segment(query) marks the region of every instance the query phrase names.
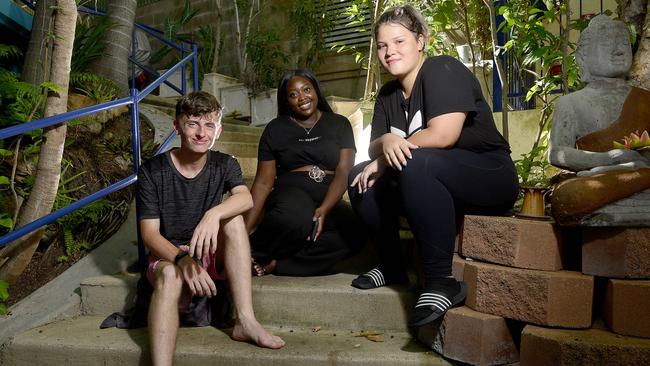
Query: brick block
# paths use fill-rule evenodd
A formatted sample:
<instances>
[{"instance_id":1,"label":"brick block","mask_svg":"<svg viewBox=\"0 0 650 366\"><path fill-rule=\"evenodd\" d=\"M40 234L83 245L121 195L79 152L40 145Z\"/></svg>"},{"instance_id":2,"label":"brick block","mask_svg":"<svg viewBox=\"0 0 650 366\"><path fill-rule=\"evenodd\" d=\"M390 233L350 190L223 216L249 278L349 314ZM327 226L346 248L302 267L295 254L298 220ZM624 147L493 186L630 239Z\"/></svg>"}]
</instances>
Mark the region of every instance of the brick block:
<instances>
[{"instance_id":1,"label":"brick block","mask_svg":"<svg viewBox=\"0 0 650 366\"><path fill-rule=\"evenodd\" d=\"M608 327L616 333L630 336L650 338L650 308L650 281L626 280L611 279L608 281L603 310L603 317Z\"/></svg>"},{"instance_id":2,"label":"brick block","mask_svg":"<svg viewBox=\"0 0 650 366\"><path fill-rule=\"evenodd\" d=\"M451 309L446 313L442 322L437 322L419 329L418 338L437 352L448 358L473 365L499 365L516 362L519 358L518 350L504 318L474 311L465 306Z\"/></svg>"},{"instance_id":3,"label":"brick block","mask_svg":"<svg viewBox=\"0 0 650 366\"><path fill-rule=\"evenodd\" d=\"M543 270L563 270L563 244L558 230L554 222L529 220L507 217L481 216L473 216L467 215L465 219L460 251L463 256L484 261L513 267Z\"/></svg>"},{"instance_id":4,"label":"brick block","mask_svg":"<svg viewBox=\"0 0 650 366\"><path fill-rule=\"evenodd\" d=\"M461 257L457 254L454 254L452 262L452 276L458 281L463 281L464 269L464 265L465 267L466 260Z\"/></svg>"},{"instance_id":5,"label":"brick block","mask_svg":"<svg viewBox=\"0 0 650 366\"><path fill-rule=\"evenodd\" d=\"M556 326L568 328L587 328L591 326L594 283L594 278L577 272L561 271L554 272L512 268L473 261L465 264L464 280L468 286L468 293L466 305L474 310L545 326Z\"/></svg>"},{"instance_id":6,"label":"brick block","mask_svg":"<svg viewBox=\"0 0 650 366\"><path fill-rule=\"evenodd\" d=\"M650 228L585 228L583 232L582 259L582 273L605 277L645 279L650 279Z\"/></svg>"},{"instance_id":7,"label":"brick block","mask_svg":"<svg viewBox=\"0 0 650 366\"><path fill-rule=\"evenodd\" d=\"M647 365L650 359L650 340L646 339L621 336L602 329L593 328L584 330L551 329L527 325L522 333L520 352L520 364L528 366L567 365L593 366L600 365L628 365L632 366Z\"/></svg>"}]
</instances>

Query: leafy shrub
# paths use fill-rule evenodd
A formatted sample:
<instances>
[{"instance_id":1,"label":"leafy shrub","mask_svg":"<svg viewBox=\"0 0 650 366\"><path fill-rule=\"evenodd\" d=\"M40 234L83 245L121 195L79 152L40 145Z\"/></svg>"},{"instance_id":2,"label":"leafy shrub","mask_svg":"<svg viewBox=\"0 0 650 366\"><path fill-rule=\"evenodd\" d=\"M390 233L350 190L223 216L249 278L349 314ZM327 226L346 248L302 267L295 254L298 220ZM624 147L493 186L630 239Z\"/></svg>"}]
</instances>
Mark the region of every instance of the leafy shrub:
<instances>
[{"instance_id":1,"label":"leafy shrub","mask_svg":"<svg viewBox=\"0 0 650 366\"><path fill-rule=\"evenodd\" d=\"M71 73L70 80L70 85L83 94L95 100L98 104L114 100L118 96L119 88L117 84L111 80L95 74L86 72L77 72L75 73Z\"/></svg>"},{"instance_id":2,"label":"leafy shrub","mask_svg":"<svg viewBox=\"0 0 650 366\"><path fill-rule=\"evenodd\" d=\"M108 17L104 16L80 16L76 26L74 43L73 48L73 56L71 62L71 73L77 73L86 69L90 63L102 56L105 48L105 43L102 42L102 38L107 30L113 25L108 21Z\"/></svg>"}]
</instances>

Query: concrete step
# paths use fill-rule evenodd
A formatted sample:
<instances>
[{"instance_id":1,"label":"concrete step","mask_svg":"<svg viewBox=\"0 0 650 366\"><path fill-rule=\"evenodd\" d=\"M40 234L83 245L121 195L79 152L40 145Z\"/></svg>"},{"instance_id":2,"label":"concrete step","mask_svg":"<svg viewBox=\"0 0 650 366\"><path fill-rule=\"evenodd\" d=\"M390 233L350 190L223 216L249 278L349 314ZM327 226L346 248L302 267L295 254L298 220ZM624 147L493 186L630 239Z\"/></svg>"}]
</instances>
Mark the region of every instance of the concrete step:
<instances>
[{"instance_id":1,"label":"concrete step","mask_svg":"<svg viewBox=\"0 0 650 366\"><path fill-rule=\"evenodd\" d=\"M257 157L258 149L258 143L252 143L230 142L218 141L213 148L213 150L228 154L233 155L238 158Z\"/></svg>"},{"instance_id":2,"label":"concrete step","mask_svg":"<svg viewBox=\"0 0 650 366\"><path fill-rule=\"evenodd\" d=\"M218 142L228 142L251 143L258 143L260 139L261 131L260 133L252 132L240 132L235 130L231 130L228 125L226 125L219 138Z\"/></svg>"},{"instance_id":3,"label":"concrete step","mask_svg":"<svg viewBox=\"0 0 650 366\"><path fill-rule=\"evenodd\" d=\"M142 105L151 106L164 113L170 117L169 123L171 127L171 122L175 114L175 105L178 98L163 98L150 95L143 100ZM221 120L224 127L224 131L235 132L241 132L259 134L263 131L263 127L256 127L250 126L250 122L225 117Z\"/></svg>"},{"instance_id":4,"label":"concrete step","mask_svg":"<svg viewBox=\"0 0 650 366\"><path fill-rule=\"evenodd\" d=\"M237 157L237 159L240 165L242 171L242 175L246 178L248 177L253 178L255 177L257 166L257 157Z\"/></svg>"},{"instance_id":5,"label":"concrete step","mask_svg":"<svg viewBox=\"0 0 650 366\"><path fill-rule=\"evenodd\" d=\"M309 327L301 328L285 326L268 328L274 333L282 337L288 344L281 350L262 349L246 343L232 341L229 337L229 330L219 330L211 327L179 329L174 365L389 365L451 365L439 355L422 347L406 333L396 332L384 333L377 336L381 341L375 342L363 337L355 337L361 329L348 328L339 330L323 327L316 331ZM127 365L150 364L148 335L145 329L126 330L116 329L98 329L103 317L83 316L53 323L30 330L14 337L0 353L0 364L17 366L28 365L56 366L95 365Z\"/></svg>"},{"instance_id":6,"label":"concrete step","mask_svg":"<svg viewBox=\"0 0 650 366\"><path fill-rule=\"evenodd\" d=\"M271 275L253 279L253 304L258 319L265 324L313 327L319 326L327 328L339 329L392 330L407 331L407 317L414 303L415 290L407 286L394 286L367 291L355 289L349 285L356 275L343 273L329 276L311 277L284 277ZM116 275L95 277L86 279L81 283L82 301L82 314L105 316L116 311L123 311L132 304L138 275Z\"/></svg>"},{"instance_id":7,"label":"concrete step","mask_svg":"<svg viewBox=\"0 0 650 366\"><path fill-rule=\"evenodd\" d=\"M249 133L253 134L257 134L259 136L262 134L264 127L255 127L248 124L242 124L242 121L232 119L224 118L222 121L224 131Z\"/></svg>"}]
</instances>

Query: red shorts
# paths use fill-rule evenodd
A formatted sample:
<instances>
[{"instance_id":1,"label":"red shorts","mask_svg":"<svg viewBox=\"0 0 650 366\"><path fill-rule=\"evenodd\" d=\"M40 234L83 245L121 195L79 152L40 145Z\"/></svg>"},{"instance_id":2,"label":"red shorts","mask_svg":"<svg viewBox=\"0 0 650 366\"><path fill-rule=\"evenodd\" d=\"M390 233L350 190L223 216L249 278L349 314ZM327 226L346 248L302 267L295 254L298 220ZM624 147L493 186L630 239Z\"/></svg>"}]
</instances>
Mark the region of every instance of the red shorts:
<instances>
[{"instance_id":1,"label":"red shorts","mask_svg":"<svg viewBox=\"0 0 650 366\"><path fill-rule=\"evenodd\" d=\"M225 271L218 273L216 269L216 259L215 254L208 253L208 256L202 258L200 264L202 268L206 269L211 279L216 280L226 280ZM148 260L148 265L146 273L147 279L153 287L155 283L155 273L157 265L163 260L149 253ZM179 304L179 312L185 312L188 308L192 298L191 294L187 285L184 285ZM185 245L182 245L178 248L188 253L189 247Z\"/></svg>"}]
</instances>

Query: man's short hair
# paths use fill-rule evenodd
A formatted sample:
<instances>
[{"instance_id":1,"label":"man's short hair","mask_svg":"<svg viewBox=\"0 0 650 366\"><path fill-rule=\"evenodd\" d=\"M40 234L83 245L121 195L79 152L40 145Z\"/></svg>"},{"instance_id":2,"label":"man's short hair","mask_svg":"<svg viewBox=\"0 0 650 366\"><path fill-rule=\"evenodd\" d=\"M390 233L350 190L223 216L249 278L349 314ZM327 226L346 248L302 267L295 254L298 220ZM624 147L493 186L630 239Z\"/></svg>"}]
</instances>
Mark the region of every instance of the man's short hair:
<instances>
[{"instance_id":1,"label":"man's short hair","mask_svg":"<svg viewBox=\"0 0 650 366\"><path fill-rule=\"evenodd\" d=\"M192 116L196 116L205 115L214 112L221 112L221 106L216 98L212 94L202 91L196 91L188 94L179 99L175 108L175 116L177 120L181 115Z\"/></svg>"}]
</instances>

